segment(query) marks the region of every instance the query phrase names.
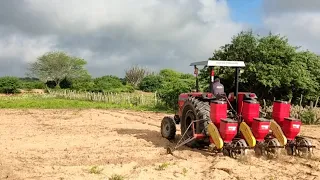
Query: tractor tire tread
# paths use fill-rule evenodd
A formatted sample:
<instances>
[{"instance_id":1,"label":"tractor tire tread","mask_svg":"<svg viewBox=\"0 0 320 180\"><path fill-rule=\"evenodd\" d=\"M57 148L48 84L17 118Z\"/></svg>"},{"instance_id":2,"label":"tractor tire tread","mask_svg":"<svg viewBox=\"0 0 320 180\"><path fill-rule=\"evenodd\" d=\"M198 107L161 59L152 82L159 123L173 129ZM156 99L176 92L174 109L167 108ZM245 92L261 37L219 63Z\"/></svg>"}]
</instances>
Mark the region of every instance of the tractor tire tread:
<instances>
[{"instance_id":1,"label":"tractor tire tread","mask_svg":"<svg viewBox=\"0 0 320 180\"><path fill-rule=\"evenodd\" d=\"M168 116L165 116L162 121L161 124L161 133L162 137L167 138L165 139L171 140L175 138L176 132L176 126L175 121L172 117ZM169 127L169 132L165 133L164 134L163 129L164 127L163 127L165 123L168 123Z\"/></svg>"},{"instance_id":2,"label":"tractor tire tread","mask_svg":"<svg viewBox=\"0 0 320 180\"><path fill-rule=\"evenodd\" d=\"M185 102L190 102L190 103L193 107L195 111L196 116L201 119L206 119L206 120L201 122L200 125L200 126L204 126L203 127L204 132L203 133L207 135L208 134L206 130L208 125L210 121L210 106L208 102L206 102L199 100L194 97L189 97L187 101ZM193 145L189 145L194 143L194 141L189 143L188 142L187 146L191 146ZM185 128L181 128L182 131ZM185 132L181 132L182 134ZM183 124L182 122L181 125Z\"/></svg>"}]
</instances>

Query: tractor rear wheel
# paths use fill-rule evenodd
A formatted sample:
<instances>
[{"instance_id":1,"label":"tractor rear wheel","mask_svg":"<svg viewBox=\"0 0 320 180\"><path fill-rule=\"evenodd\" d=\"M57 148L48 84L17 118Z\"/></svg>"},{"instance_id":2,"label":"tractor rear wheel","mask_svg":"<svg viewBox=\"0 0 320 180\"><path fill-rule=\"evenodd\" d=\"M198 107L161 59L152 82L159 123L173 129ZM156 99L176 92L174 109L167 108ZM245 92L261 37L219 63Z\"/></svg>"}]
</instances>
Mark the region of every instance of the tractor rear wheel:
<instances>
[{"instance_id":1,"label":"tractor rear wheel","mask_svg":"<svg viewBox=\"0 0 320 180\"><path fill-rule=\"evenodd\" d=\"M167 138L165 139L171 140L175 138L176 132L176 127L175 120L172 118L168 116L164 117L161 123L161 133L162 137Z\"/></svg>"},{"instance_id":2,"label":"tractor rear wheel","mask_svg":"<svg viewBox=\"0 0 320 180\"><path fill-rule=\"evenodd\" d=\"M199 128L200 132L197 133L201 133L206 134L206 130L207 126L210 121L210 106L208 102L204 102L197 99L193 97L189 97L185 102L182 110L181 123L180 121L181 129L181 134L183 139L181 140L186 140L193 137L193 130L191 126L188 130L188 128L191 123L194 120L205 119L207 119L198 123L195 123L195 129ZM206 143L206 139L202 140L198 140L196 139L186 144L188 146L194 148L196 147L201 148L210 143Z\"/></svg>"}]
</instances>

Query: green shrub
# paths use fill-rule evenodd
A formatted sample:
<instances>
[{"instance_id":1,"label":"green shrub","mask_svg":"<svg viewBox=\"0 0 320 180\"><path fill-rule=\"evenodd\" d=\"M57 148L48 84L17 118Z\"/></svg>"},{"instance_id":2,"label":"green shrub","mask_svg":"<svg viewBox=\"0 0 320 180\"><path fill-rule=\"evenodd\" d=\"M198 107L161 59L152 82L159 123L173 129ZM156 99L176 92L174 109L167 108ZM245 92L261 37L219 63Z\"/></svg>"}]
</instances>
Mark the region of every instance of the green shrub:
<instances>
[{"instance_id":1,"label":"green shrub","mask_svg":"<svg viewBox=\"0 0 320 180\"><path fill-rule=\"evenodd\" d=\"M192 81L184 79L180 79L165 83L161 89L159 89L159 96L166 106L170 108L170 109L177 110L178 106L178 102L179 94L183 93L187 93L191 91L194 87L194 83L192 83Z\"/></svg>"},{"instance_id":2,"label":"green shrub","mask_svg":"<svg viewBox=\"0 0 320 180\"><path fill-rule=\"evenodd\" d=\"M43 82L39 81L22 81L21 84L21 88L24 89L28 90L35 89L43 89L45 88L45 84Z\"/></svg>"},{"instance_id":3,"label":"green shrub","mask_svg":"<svg viewBox=\"0 0 320 180\"><path fill-rule=\"evenodd\" d=\"M6 77L1 77L0 80L0 92L3 93L10 94L14 93L18 93L19 92L19 88L21 88L21 84L20 80L16 77L8 76L4 76Z\"/></svg>"},{"instance_id":4,"label":"green shrub","mask_svg":"<svg viewBox=\"0 0 320 180\"><path fill-rule=\"evenodd\" d=\"M94 82L90 75L86 76L85 76L81 78L73 79L71 80L72 84L71 82L71 86L70 90L71 89L79 91L89 91L93 90L94 84Z\"/></svg>"},{"instance_id":5,"label":"green shrub","mask_svg":"<svg viewBox=\"0 0 320 180\"><path fill-rule=\"evenodd\" d=\"M147 76L143 79L139 85L139 89L145 92L154 92L159 89L161 88L163 81L162 77L158 75L149 75Z\"/></svg>"},{"instance_id":6,"label":"green shrub","mask_svg":"<svg viewBox=\"0 0 320 180\"><path fill-rule=\"evenodd\" d=\"M125 93L125 92L129 93L133 93L135 90L136 89L132 86L130 85L126 85L118 88L108 89L103 90L105 89L98 89L98 91L97 90L93 92L100 92L111 93L111 92L114 93Z\"/></svg>"},{"instance_id":7,"label":"green shrub","mask_svg":"<svg viewBox=\"0 0 320 180\"><path fill-rule=\"evenodd\" d=\"M92 89L90 90L93 92L112 92L116 93L127 92L133 92L136 90L130 85L124 85L121 79L115 76L107 75L109 76L104 76L94 79L94 84Z\"/></svg>"},{"instance_id":8,"label":"green shrub","mask_svg":"<svg viewBox=\"0 0 320 180\"><path fill-rule=\"evenodd\" d=\"M122 81L117 77L116 76L109 75L100 77L94 79L94 87L93 87L95 91L101 91L106 90L106 91L114 89L123 87Z\"/></svg>"}]
</instances>

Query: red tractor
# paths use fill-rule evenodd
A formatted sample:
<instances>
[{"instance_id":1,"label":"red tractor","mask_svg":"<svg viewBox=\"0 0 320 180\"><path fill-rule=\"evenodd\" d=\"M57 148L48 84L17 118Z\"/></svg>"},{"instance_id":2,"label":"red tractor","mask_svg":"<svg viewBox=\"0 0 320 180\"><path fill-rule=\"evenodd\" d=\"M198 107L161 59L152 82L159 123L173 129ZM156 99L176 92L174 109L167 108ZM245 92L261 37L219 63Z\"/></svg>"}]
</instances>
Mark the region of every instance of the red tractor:
<instances>
[{"instance_id":1,"label":"red tractor","mask_svg":"<svg viewBox=\"0 0 320 180\"><path fill-rule=\"evenodd\" d=\"M173 117L164 117L161 123L161 133L164 138L171 140L175 138L176 132L176 124L180 124L182 137L175 147L174 150L184 145L191 147L197 147L201 148L208 146L213 150L235 158L246 154L248 149L254 149L257 154L277 155L279 152L279 148L287 147L289 149L296 146L297 143L292 143L296 145L287 146L287 140L285 135L296 135L292 129L288 128L286 133L275 121L266 119L260 116L260 106L256 94L248 92L238 92L239 86L239 80L240 68L245 66L244 61L215 61L210 60L192 63L189 65L194 67L196 78L196 92L184 93L180 94L178 102L179 108L177 114ZM214 80L214 67L218 66L227 67L231 67L235 69L235 91L231 93L227 97L225 93L215 96L212 88ZM206 66L210 69L211 73L210 92L199 92L198 77L198 70L197 66ZM275 116L282 118L284 114L278 115L276 106ZM168 153L172 153L173 149L167 148Z\"/></svg>"}]
</instances>

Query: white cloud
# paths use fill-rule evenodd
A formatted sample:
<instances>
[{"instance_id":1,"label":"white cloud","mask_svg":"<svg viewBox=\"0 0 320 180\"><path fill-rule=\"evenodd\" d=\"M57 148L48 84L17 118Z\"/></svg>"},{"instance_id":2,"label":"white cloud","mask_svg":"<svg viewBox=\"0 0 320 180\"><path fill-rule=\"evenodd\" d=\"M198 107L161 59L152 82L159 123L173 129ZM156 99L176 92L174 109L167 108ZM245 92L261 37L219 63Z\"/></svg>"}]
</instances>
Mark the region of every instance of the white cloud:
<instances>
[{"instance_id":1,"label":"white cloud","mask_svg":"<svg viewBox=\"0 0 320 180\"><path fill-rule=\"evenodd\" d=\"M229 9L226 2L221 0L142 0L138 1L130 0L97 0L93 1L81 0L57 0L53 1L47 0L29 0L19 1L13 0L5 2L0 2L0 12L6 13L6 18L0 19L0 28L5 29L10 41L9 46L4 43L4 39L0 39L0 47L6 48L2 52L16 61L31 61L46 51L54 49L60 49L85 58L88 62L88 68L91 74L95 76L105 75L105 71L117 75L123 75L123 70L134 64L139 64L158 69L166 67L182 71L186 70L192 72L188 66L190 62L204 60L213 55L213 50L230 41L231 37L242 30L243 26L234 22L230 19ZM11 8L17 11L4 11Z\"/></svg>"},{"instance_id":2,"label":"white cloud","mask_svg":"<svg viewBox=\"0 0 320 180\"><path fill-rule=\"evenodd\" d=\"M265 0L264 9L265 7L265 14L263 22L266 28L270 30L275 33L278 33L284 36L288 37L290 43L298 46L302 46L303 49L308 49L320 54L320 49L318 48L320 45L320 1L316 0L305 1L291 0L290 2L287 0L277 1L273 0L269 1Z\"/></svg>"}]
</instances>

